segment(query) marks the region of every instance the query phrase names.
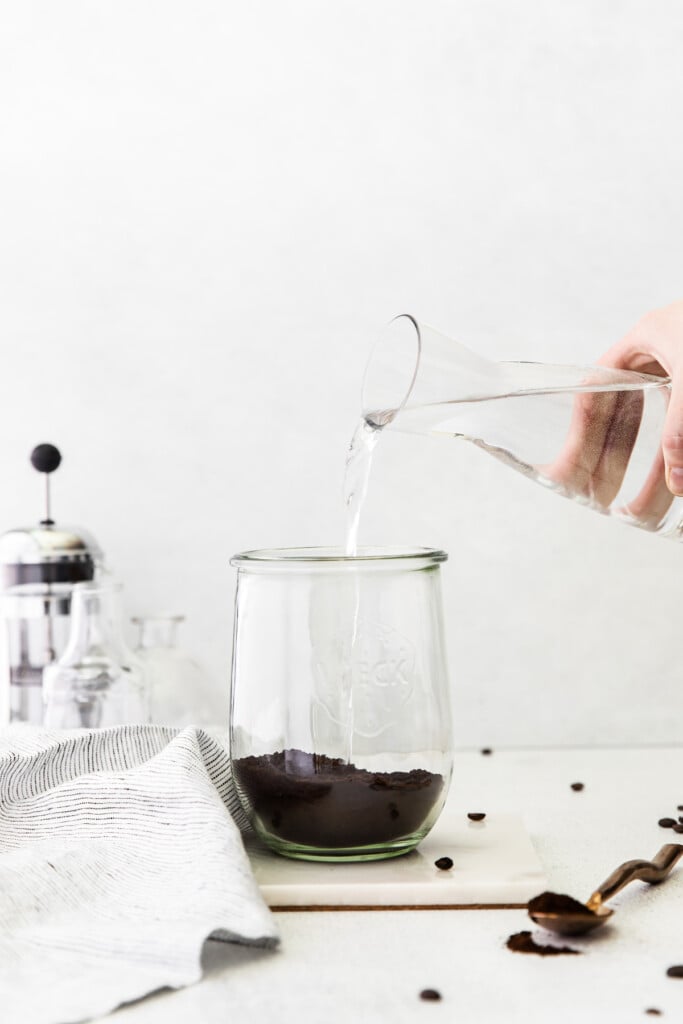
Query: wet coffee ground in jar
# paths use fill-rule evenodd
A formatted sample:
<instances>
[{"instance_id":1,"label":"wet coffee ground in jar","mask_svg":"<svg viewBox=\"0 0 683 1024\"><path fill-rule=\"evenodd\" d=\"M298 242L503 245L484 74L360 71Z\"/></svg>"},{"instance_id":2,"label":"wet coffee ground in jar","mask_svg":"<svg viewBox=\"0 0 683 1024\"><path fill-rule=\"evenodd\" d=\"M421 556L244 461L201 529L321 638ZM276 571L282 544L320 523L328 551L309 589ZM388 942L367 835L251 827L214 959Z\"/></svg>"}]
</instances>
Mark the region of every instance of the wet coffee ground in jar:
<instances>
[{"instance_id":1,"label":"wet coffee ground in jar","mask_svg":"<svg viewBox=\"0 0 683 1024\"><path fill-rule=\"evenodd\" d=\"M239 758L233 761L235 780L242 796L246 798L267 832L285 841L311 847L343 849L385 843L415 832L424 824L442 794L444 781L442 776L423 769L414 769L408 772L374 772L359 768L340 759L293 749L265 755Z\"/></svg>"}]
</instances>

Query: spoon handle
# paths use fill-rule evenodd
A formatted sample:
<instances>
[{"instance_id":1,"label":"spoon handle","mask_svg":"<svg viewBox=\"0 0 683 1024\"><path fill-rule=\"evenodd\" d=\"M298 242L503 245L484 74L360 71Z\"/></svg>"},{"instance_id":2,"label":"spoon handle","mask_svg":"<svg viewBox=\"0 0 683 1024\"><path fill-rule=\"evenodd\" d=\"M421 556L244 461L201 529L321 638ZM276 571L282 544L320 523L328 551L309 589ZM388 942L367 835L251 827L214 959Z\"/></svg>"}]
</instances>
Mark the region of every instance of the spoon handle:
<instances>
[{"instance_id":1,"label":"spoon handle","mask_svg":"<svg viewBox=\"0 0 683 1024\"><path fill-rule=\"evenodd\" d=\"M642 880L651 884L655 884L663 881L683 854L683 844L665 844L651 861L639 859L627 861L614 870L610 875L596 890L587 901L587 905L593 909L610 899L625 886L635 880Z\"/></svg>"}]
</instances>

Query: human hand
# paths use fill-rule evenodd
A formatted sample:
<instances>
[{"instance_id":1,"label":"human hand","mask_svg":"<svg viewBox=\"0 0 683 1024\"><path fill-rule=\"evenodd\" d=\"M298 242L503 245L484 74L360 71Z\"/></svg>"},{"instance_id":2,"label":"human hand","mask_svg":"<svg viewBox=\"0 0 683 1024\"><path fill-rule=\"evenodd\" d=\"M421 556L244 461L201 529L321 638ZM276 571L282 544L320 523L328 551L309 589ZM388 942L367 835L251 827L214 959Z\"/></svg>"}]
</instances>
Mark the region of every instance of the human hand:
<instances>
[{"instance_id":1,"label":"human hand","mask_svg":"<svg viewBox=\"0 0 683 1024\"><path fill-rule=\"evenodd\" d=\"M604 365L662 376L669 376L672 382L671 395L662 435L662 447L665 480L670 493L679 496L683 495L683 300L663 308L652 311L645 316L615 345L604 354L599 363Z\"/></svg>"},{"instance_id":2,"label":"human hand","mask_svg":"<svg viewBox=\"0 0 683 1024\"><path fill-rule=\"evenodd\" d=\"M572 496L585 499L594 506L620 514L650 529L658 529L666 516L676 493L683 493L683 307L683 302L649 314L599 360L601 366L673 378L673 393L662 393L667 403L662 439L652 436L651 465L641 467L642 475L637 493L622 495L628 501L613 509L613 502L620 493L641 429L645 393L639 390L600 390L599 372L583 381L588 390L574 397L570 424L562 449L552 463L540 468L544 475ZM589 390L592 382L597 389Z\"/></svg>"}]
</instances>

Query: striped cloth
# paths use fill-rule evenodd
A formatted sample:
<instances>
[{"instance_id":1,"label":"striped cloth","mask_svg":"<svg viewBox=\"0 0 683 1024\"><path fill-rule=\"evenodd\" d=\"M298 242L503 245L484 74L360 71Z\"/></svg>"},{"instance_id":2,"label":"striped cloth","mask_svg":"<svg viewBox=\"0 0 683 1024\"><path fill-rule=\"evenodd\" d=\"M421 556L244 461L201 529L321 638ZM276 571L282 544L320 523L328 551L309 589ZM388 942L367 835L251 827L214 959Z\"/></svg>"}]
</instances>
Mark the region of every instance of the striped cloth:
<instances>
[{"instance_id":1,"label":"striped cloth","mask_svg":"<svg viewBox=\"0 0 683 1024\"><path fill-rule=\"evenodd\" d=\"M157 726L127 726L114 729L58 733L13 726L0 732L0 1019L3 1024L63 1024L91 1019L161 987L180 987L199 980L201 947L208 937L259 945L276 945L277 927L255 884L243 847L238 823L243 824L225 747L203 730L188 728L180 732Z\"/></svg>"}]
</instances>

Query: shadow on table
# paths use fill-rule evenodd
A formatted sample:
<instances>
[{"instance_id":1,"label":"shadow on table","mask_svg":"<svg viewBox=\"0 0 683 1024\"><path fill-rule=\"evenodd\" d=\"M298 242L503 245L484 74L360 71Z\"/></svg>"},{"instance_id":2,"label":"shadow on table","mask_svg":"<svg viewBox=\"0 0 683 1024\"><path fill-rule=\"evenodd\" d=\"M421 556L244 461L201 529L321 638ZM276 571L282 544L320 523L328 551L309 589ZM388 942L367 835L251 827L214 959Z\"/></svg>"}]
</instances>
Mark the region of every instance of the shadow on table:
<instances>
[{"instance_id":1,"label":"shadow on table","mask_svg":"<svg viewBox=\"0 0 683 1024\"><path fill-rule=\"evenodd\" d=\"M273 956L273 949L214 939L208 939L203 946L201 960L201 965L204 978L208 978L227 967L257 962Z\"/></svg>"},{"instance_id":2,"label":"shadow on table","mask_svg":"<svg viewBox=\"0 0 683 1024\"><path fill-rule=\"evenodd\" d=\"M203 945L201 958L202 978L200 982L218 974L229 967L258 962L273 955L274 949L209 938ZM161 1005L165 999L194 986L190 985L178 990L166 987L154 990L137 999L121 1004L113 1013L116 1019L125 1020L127 1010L131 1010L143 1003L153 1001ZM108 1016L99 1020L109 1020L115 1018Z\"/></svg>"}]
</instances>

